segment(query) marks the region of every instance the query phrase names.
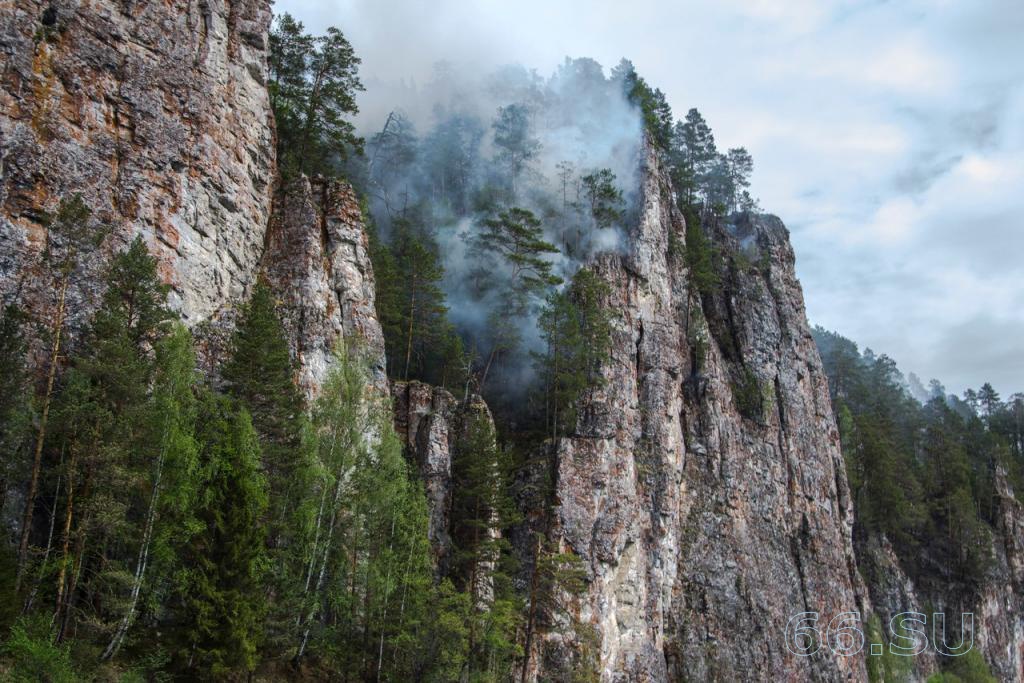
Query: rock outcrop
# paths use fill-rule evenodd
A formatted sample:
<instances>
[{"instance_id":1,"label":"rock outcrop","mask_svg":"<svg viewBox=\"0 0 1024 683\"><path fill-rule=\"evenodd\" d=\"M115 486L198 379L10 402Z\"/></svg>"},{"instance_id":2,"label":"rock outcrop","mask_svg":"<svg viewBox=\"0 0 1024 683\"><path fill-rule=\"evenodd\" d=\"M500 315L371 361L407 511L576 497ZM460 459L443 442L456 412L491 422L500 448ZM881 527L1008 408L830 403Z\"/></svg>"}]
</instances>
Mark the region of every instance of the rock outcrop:
<instances>
[{"instance_id":1,"label":"rock outcrop","mask_svg":"<svg viewBox=\"0 0 1024 683\"><path fill-rule=\"evenodd\" d=\"M160 261L161 275L173 286L172 302L190 324L204 319L243 295L256 274L271 206L274 165L272 116L265 82L270 3L265 0L177 0L166 2L30 0L0 4L0 50L3 54L0 95L0 292L6 298L19 289L31 307L46 295L21 278L31 270L47 240L42 212L54 210L60 199L79 192L96 217L114 228L107 249L118 248L140 234ZM88 315L87 307L75 307L72 324Z\"/></svg>"},{"instance_id":2,"label":"rock outcrop","mask_svg":"<svg viewBox=\"0 0 1024 683\"><path fill-rule=\"evenodd\" d=\"M934 613L944 614L947 647L958 647L967 626L961 625L962 614L970 614L968 624L973 623L973 647L982 653L994 675L1001 681L1024 681L1024 537L1024 507L1016 497L1003 469L998 467L995 474L995 523L992 536L991 559L983 576L975 577L975 586L954 589L936 578L913 579L885 538L868 538L858 550L858 563L868 584L874 610L884 628L895 614L910 611L924 614L927 620L925 630L929 639L928 650L913 658L908 665L915 680L923 681L938 669L944 658L938 651L941 624L937 633L933 631Z\"/></svg>"},{"instance_id":3,"label":"rock outcrop","mask_svg":"<svg viewBox=\"0 0 1024 683\"><path fill-rule=\"evenodd\" d=\"M575 434L557 443L557 476L550 532L584 561L591 578L577 618L599 633L601 679L608 681L726 680L844 680L865 678L864 659L821 654L799 658L786 648L786 622L799 612L819 612L823 624L845 611L867 612L865 591L857 574L851 536L852 512L826 380L806 319L787 231L775 217L755 216L716 228L714 238L728 264L728 275L715 292L697 292L679 255L685 247L685 227L656 154L647 149L640 221L632 228L626 255L602 255L593 267L613 288L606 305L617 314L611 357L603 369L605 384L586 397ZM537 658L542 671L573 656L562 634L544 641Z\"/></svg>"},{"instance_id":4,"label":"rock outcrop","mask_svg":"<svg viewBox=\"0 0 1024 683\"><path fill-rule=\"evenodd\" d=\"M465 401L458 401L448 390L416 381L402 382L392 383L392 392L395 428L409 458L416 466L425 485L429 515L429 535L439 573L445 573L451 549L453 478L453 464L460 455L458 447L468 425L468 417L480 416L493 431L493 419L486 403L477 395L472 395ZM487 592L487 587L477 587L476 595ZM481 573L481 582L487 582L485 571ZM488 533L499 534L499 530L492 528Z\"/></svg>"},{"instance_id":5,"label":"rock outcrop","mask_svg":"<svg viewBox=\"0 0 1024 683\"><path fill-rule=\"evenodd\" d=\"M308 395L315 395L326 378L336 348L340 345L367 356L378 396L388 396L383 334L375 312L375 283L361 208L353 189L345 182L299 177L277 193L261 266L263 274L278 298L279 307L300 371L300 384Z\"/></svg>"}]
</instances>

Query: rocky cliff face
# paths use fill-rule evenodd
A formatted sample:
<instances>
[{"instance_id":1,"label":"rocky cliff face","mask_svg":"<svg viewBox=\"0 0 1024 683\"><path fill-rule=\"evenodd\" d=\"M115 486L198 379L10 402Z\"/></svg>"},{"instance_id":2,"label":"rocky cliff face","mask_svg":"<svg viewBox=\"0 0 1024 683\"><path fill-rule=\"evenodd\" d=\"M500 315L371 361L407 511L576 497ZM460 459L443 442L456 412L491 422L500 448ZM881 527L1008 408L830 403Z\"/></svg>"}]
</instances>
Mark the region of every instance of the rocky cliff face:
<instances>
[{"instance_id":1,"label":"rocky cliff face","mask_svg":"<svg viewBox=\"0 0 1024 683\"><path fill-rule=\"evenodd\" d=\"M858 561L868 584L874 609L884 626L897 613L914 611L927 615L926 631L931 643L930 649L911 660L913 680L924 680L938 669L943 657L936 653L932 614L937 612L945 615L946 645L956 647L961 641L961 613L973 614L973 647L981 652L999 681L1024 681L1024 575L1024 509L1007 481L1005 472L1000 469L996 471L996 520L991 548L991 562L984 576L978 578L978 588L951 590L949 586L932 580L915 583L886 539L869 538L858 551Z\"/></svg>"},{"instance_id":2,"label":"rocky cliff face","mask_svg":"<svg viewBox=\"0 0 1024 683\"><path fill-rule=\"evenodd\" d=\"M594 266L613 289L607 305L618 314L611 359L603 369L605 385L587 397L576 434L557 443L556 509L550 532L584 561L592 580L577 615L599 633L601 679L621 681L718 680L787 679L847 680L865 678L864 660L824 654L801 659L785 649L785 628L790 617L803 611L819 611L824 622L845 611L867 611L865 591L857 574L851 538L852 513L825 377L808 328L787 231L775 217L757 217L717 229L715 240L728 262L728 274L719 291L702 296L691 284L679 253L685 245L684 221L673 206L666 176L653 152L647 151L641 219L630 234L628 254L602 256ZM570 656L561 635L546 639L538 659L542 670Z\"/></svg>"},{"instance_id":3,"label":"rocky cliff face","mask_svg":"<svg viewBox=\"0 0 1024 683\"><path fill-rule=\"evenodd\" d=\"M188 322L200 321L242 295L254 277L263 248L263 233L270 213L274 168L272 116L265 84L267 35L271 14L266 0L177 0L170 2L38 1L0 3L0 51L4 52L0 84L0 292L6 297L21 286L31 305L46 295L21 277L30 271L45 244L44 211L54 211L60 199L79 192L98 218L115 228L107 248L117 248L139 233L160 261L162 276L173 285L172 301Z\"/></svg>"},{"instance_id":4,"label":"rocky cliff face","mask_svg":"<svg viewBox=\"0 0 1024 683\"><path fill-rule=\"evenodd\" d=\"M395 428L408 456L416 466L425 486L429 516L429 535L438 570L442 573L446 571L452 544L451 532L452 528L453 465L460 456L459 445L467 427L467 418L479 416L493 429L493 418L487 405L479 396L473 395L464 401L458 401L448 390L416 381L392 383L392 392ZM490 592L488 585L478 585L475 593L479 597ZM480 582L486 584L489 580L486 569L480 575ZM499 530L492 528L488 533L499 534Z\"/></svg>"},{"instance_id":5,"label":"rocky cliff face","mask_svg":"<svg viewBox=\"0 0 1024 683\"><path fill-rule=\"evenodd\" d=\"M597 634L601 679L608 681L729 680L860 680L866 677L864 657L797 657L786 649L785 624L797 612L818 611L822 626L842 611L871 611L851 544L852 513L824 374L809 332L786 229L773 217L749 217L710 228L728 266L720 289L700 293L684 265L685 229L656 156L646 150L640 221L632 227L625 254L602 255L593 266L613 287L607 304L617 315L612 357L603 369L605 384L586 395L575 434L555 444L554 514L546 521L530 509L525 517L583 560L590 580L584 596L571 600L577 619ZM276 190L272 121L265 84L269 3L264 0L25 1L0 4L0 292L5 302L17 293L31 308L48 306L49 294L33 270L46 241L44 214L75 191L114 232L105 253L140 234L160 260L162 276L173 285L173 302L188 323L221 320L262 273L280 300L306 392L315 394L329 367L332 347L361 344L373 360L375 388L387 392L381 330L374 312L374 284L359 204L347 184L300 178ZM393 385L396 427L426 484L435 549L441 565L448 550L453 460L461 414L487 409L477 398L464 407L445 391L413 382ZM979 601L979 643L1001 678L1024 679L1024 634L1020 597L1024 592L1024 513L1003 482L995 568ZM913 585L883 545L878 545L872 595L880 614L949 600ZM581 635L570 622L554 623L539 643L531 674L538 679L572 661ZM84 320L95 280L83 276L73 297L72 326ZM934 657L916 662L920 676L934 668Z\"/></svg>"},{"instance_id":6,"label":"rocky cliff face","mask_svg":"<svg viewBox=\"0 0 1024 683\"><path fill-rule=\"evenodd\" d=\"M383 335L376 315L374 278L360 205L351 187L346 182L300 177L277 193L261 266L262 273L277 295L281 312L300 370L300 383L308 395L315 395L327 376L335 348L340 345L352 347L368 356L378 396L387 396Z\"/></svg>"}]
</instances>

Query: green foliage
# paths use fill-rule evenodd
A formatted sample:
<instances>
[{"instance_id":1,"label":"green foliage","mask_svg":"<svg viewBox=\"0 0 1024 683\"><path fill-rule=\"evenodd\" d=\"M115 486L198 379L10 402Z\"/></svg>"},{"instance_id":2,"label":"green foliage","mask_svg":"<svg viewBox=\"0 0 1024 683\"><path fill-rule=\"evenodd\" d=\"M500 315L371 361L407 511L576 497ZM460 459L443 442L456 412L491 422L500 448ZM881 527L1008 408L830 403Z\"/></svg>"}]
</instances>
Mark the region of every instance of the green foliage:
<instances>
[{"instance_id":1,"label":"green foliage","mask_svg":"<svg viewBox=\"0 0 1024 683\"><path fill-rule=\"evenodd\" d=\"M305 33L302 24L286 13L278 17L270 34L269 57L270 80L268 88L277 126L279 168L285 173L328 174L353 151L362 152L362 140L356 136L350 117L358 112L354 95L363 88L358 76L359 59L342 33L334 27L328 28L325 35L314 37Z\"/></svg>"},{"instance_id":2,"label":"green foliage","mask_svg":"<svg viewBox=\"0 0 1024 683\"><path fill-rule=\"evenodd\" d=\"M763 404L764 398L761 384L755 372L749 368L744 367L739 372L739 378L732 383L732 392L737 409L743 417L753 420L763 420Z\"/></svg>"},{"instance_id":3,"label":"green foliage","mask_svg":"<svg viewBox=\"0 0 1024 683\"><path fill-rule=\"evenodd\" d=\"M664 94L660 89L652 88L642 77L637 74L632 63L624 59L612 70L612 81L618 83L630 101L640 108L648 136L655 146L666 151L671 144L673 115Z\"/></svg>"},{"instance_id":4,"label":"green foliage","mask_svg":"<svg viewBox=\"0 0 1024 683\"><path fill-rule=\"evenodd\" d=\"M913 667L913 658L897 655L892 653L884 636L880 620L877 614L871 614L867 623L865 648L869 648L871 643L881 643L883 648L881 655L869 655L866 659L867 670L870 683L899 683L910 680Z\"/></svg>"},{"instance_id":5,"label":"green foliage","mask_svg":"<svg viewBox=\"0 0 1024 683\"><path fill-rule=\"evenodd\" d=\"M13 626L8 637L0 646L0 671L10 683L35 683L39 681L47 681L51 683L74 683L80 680L72 661L69 646L56 643L47 617L39 616L28 618L20 618Z\"/></svg>"},{"instance_id":6,"label":"green foliage","mask_svg":"<svg viewBox=\"0 0 1024 683\"><path fill-rule=\"evenodd\" d=\"M688 277L691 284L701 295L706 296L710 295L717 291L721 281L716 264L718 254L713 244L704 231L700 217L694 208L689 208L684 212L686 225L686 241L683 250L683 261L687 267Z\"/></svg>"},{"instance_id":7,"label":"green foliage","mask_svg":"<svg viewBox=\"0 0 1024 683\"><path fill-rule=\"evenodd\" d=\"M483 222L484 229L472 238L471 249L478 258L489 258L492 264L490 273L482 267L478 268L475 276L483 290L500 286L502 293L501 304L493 309L488 320L492 338L490 355L479 385L484 386L492 363L500 354L511 352L518 347L521 318L527 313L532 303L563 280L552 272L553 265L545 255L558 253L558 248L545 240L539 219L529 210L517 207L512 207ZM500 265L500 271L493 271L494 258Z\"/></svg>"},{"instance_id":8,"label":"green foliage","mask_svg":"<svg viewBox=\"0 0 1024 683\"><path fill-rule=\"evenodd\" d=\"M757 210L757 202L749 194L750 179L753 169L753 159L744 147L729 149L724 155L718 152L712 131L699 111L694 108L689 110L684 121L677 121L673 127L670 144L666 149L672 183L680 206L684 208L702 202L713 209L721 216L731 210Z\"/></svg>"},{"instance_id":9,"label":"green foliage","mask_svg":"<svg viewBox=\"0 0 1024 683\"><path fill-rule=\"evenodd\" d=\"M973 649L964 655L957 657L943 657L944 670L934 674L927 679L927 683L997 683L997 678L993 675L986 661L977 649Z\"/></svg>"},{"instance_id":10,"label":"green foliage","mask_svg":"<svg viewBox=\"0 0 1024 683\"><path fill-rule=\"evenodd\" d=\"M512 197L516 196L518 179L538 152L540 148L540 142L534 137L531 129L529 111L525 104L511 104L498 108L497 117L493 125L494 135L494 143L497 149L497 160L507 167Z\"/></svg>"},{"instance_id":11,"label":"green foliage","mask_svg":"<svg viewBox=\"0 0 1024 683\"><path fill-rule=\"evenodd\" d=\"M26 463L26 448L31 427L30 382L26 364L27 344L25 328L30 319L17 305L11 304L4 308L0 320L0 515L4 511L8 486L12 482L23 477ZM6 623L0 610L0 628Z\"/></svg>"},{"instance_id":12,"label":"green foliage","mask_svg":"<svg viewBox=\"0 0 1024 683\"><path fill-rule=\"evenodd\" d=\"M597 228L602 229L607 229L612 227L623 218L624 214L623 210L624 202L622 191L615 186L615 174L608 168L596 170L582 177L581 182L584 194L588 202L590 214Z\"/></svg>"},{"instance_id":13,"label":"green foliage","mask_svg":"<svg viewBox=\"0 0 1024 683\"><path fill-rule=\"evenodd\" d=\"M222 371L228 393L241 402L252 418L253 425L259 437L261 465L276 504L268 508L265 520L272 569L268 576L276 597L267 620L268 647L286 649L292 646L297 635L294 619L305 564L303 550L314 510L308 494L314 478L314 446L312 431L304 410L304 399L295 381L296 372L281 319L278 314L273 295L266 283L258 282L249 300L242 308L233 339L231 354Z\"/></svg>"},{"instance_id":14,"label":"green foliage","mask_svg":"<svg viewBox=\"0 0 1024 683\"><path fill-rule=\"evenodd\" d=\"M471 680L501 680L502 674L511 670L518 651L515 642L519 616L519 604L512 587L513 560L508 542L499 535L500 530L511 527L517 521L517 512L509 494L512 469L510 453L498 446L489 415L479 406L473 406L463 418L452 464L452 482L453 498L451 516L452 556L448 573L460 591L468 596L472 608L464 613L466 640L465 666Z\"/></svg>"},{"instance_id":15,"label":"green foliage","mask_svg":"<svg viewBox=\"0 0 1024 683\"><path fill-rule=\"evenodd\" d=\"M266 568L266 532L261 522L268 502L265 480L259 470L259 442L248 413L225 397L206 392L201 396L197 424L197 439L201 445L199 462L202 482L195 512L198 530L180 550L185 568L180 580L179 612L173 638L177 645L177 659L186 668L204 677L225 678L242 671L251 671L255 668L265 609L262 579Z\"/></svg>"},{"instance_id":16,"label":"green foliage","mask_svg":"<svg viewBox=\"0 0 1024 683\"><path fill-rule=\"evenodd\" d=\"M817 327L814 332L829 382L857 516L858 537L883 532L891 541L904 564L918 579L926 578L970 590L985 577L991 561L994 509L998 499L994 484L997 470L1008 471L1013 462L1012 428L1006 433L986 427L985 421L996 422L1013 408L990 398L988 409L976 401L976 407L947 398L937 381L932 400L923 405L909 395L903 378L892 359L866 351L862 354L853 342Z\"/></svg>"},{"instance_id":17,"label":"green foliage","mask_svg":"<svg viewBox=\"0 0 1024 683\"><path fill-rule=\"evenodd\" d=\"M456 390L463 385L468 361L461 339L447 318L448 309L441 285L444 275L439 248L432 236L410 218L399 218L393 224L392 248L371 234L370 249L376 284L376 307L384 335L389 377L402 380L417 379Z\"/></svg>"},{"instance_id":18,"label":"green foliage","mask_svg":"<svg viewBox=\"0 0 1024 683\"><path fill-rule=\"evenodd\" d=\"M545 354L534 353L534 360L544 392L544 400L548 433L554 438L570 433L575 429L577 419L576 406L584 391L601 383L600 368L610 354L612 323L611 313L603 301L610 295L610 287L590 269L580 269L564 291L551 294L539 320L539 327L547 348Z\"/></svg>"}]
</instances>

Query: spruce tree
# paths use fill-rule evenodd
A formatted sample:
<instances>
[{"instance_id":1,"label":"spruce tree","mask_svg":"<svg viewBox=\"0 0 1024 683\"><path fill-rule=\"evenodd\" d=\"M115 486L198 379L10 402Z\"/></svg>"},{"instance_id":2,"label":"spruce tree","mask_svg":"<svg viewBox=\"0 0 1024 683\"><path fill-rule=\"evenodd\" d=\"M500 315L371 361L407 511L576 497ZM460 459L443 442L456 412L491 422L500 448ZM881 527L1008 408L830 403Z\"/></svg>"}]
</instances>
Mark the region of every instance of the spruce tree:
<instances>
[{"instance_id":1,"label":"spruce tree","mask_svg":"<svg viewBox=\"0 0 1024 683\"><path fill-rule=\"evenodd\" d=\"M276 648L289 648L297 635L294 615L300 595L305 561L305 549L316 502L310 494L313 480L313 434L305 414L304 399L295 381L296 374L283 325L277 311L271 289L261 280L256 285L249 300L242 308L233 339L231 353L222 371L228 394L239 401L249 413L259 439L261 468L266 477L271 497L276 503L267 510L266 524L272 570L269 579L272 593L277 597L268 619L269 645Z\"/></svg>"},{"instance_id":2,"label":"spruce tree","mask_svg":"<svg viewBox=\"0 0 1024 683\"><path fill-rule=\"evenodd\" d=\"M266 530L262 522L268 502L266 482L260 471L258 439L247 412L228 398L207 391L200 398L196 437L200 445L199 463L202 484L195 506L195 517L199 530L180 549L186 569L181 579L176 621L171 629L179 664L189 675L212 679L229 679L240 673L253 671L257 663L265 610L264 574L266 569Z\"/></svg>"}]
</instances>

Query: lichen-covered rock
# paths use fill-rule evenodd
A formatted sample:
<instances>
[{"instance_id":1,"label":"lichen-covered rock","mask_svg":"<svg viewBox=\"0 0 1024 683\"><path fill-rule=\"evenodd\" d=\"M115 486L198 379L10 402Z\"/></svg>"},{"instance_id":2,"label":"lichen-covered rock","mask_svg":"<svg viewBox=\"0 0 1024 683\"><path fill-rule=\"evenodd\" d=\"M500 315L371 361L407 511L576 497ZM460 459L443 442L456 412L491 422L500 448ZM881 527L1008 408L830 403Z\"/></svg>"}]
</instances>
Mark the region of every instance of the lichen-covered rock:
<instances>
[{"instance_id":1,"label":"lichen-covered rock","mask_svg":"<svg viewBox=\"0 0 1024 683\"><path fill-rule=\"evenodd\" d=\"M96 217L114 228L106 250L119 248L140 234L160 261L160 275L173 286L171 301L190 324L203 320L244 294L256 273L270 211L274 168L272 115L265 83L270 4L267 0L169 0L165 2L26 0L0 4L0 192L0 294L6 299L18 290L31 308L46 293L29 276L45 243L44 212L54 211L61 198L80 192ZM83 320L89 306L73 309L72 327Z\"/></svg>"},{"instance_id":2,"label":"lichen-covered rock","mask_svg":"<svg viewBox=\"0 0 1024 683\"><path fill-rule=\"evenodd\" d=\"M866 595L856 571L851 535L852 513L824 372L808 328L787 231L776 218L759 216L717 229L715 239L732 269L719 290L702 296L691 287L678 247L686 242L683 219L673 205L667 179L654 152L647 149L640 220L631 233L626 255L602 255L593 266L613 290L606 305L617 314L611 357L603 369L604 385L585 397L576 434L557 443L556 507L550 533L584 560L591 578L577 618L597 629L600 639L600 674L604 681L863 679L864 658L832 656L796 657L785 646L786 621L799 612L818 611L825 622L844 611L867 611Z\"/></svg>"},{"instance_id":3,"label":"lichen-covered rock","mask_svg":"<svg viewBox=\"0 0 1024 683\"><path fill-rule=\"evenodd\" d=\"M375 283L361 208L351 186L342 181L299 177L277 193L262 262L262 272L275 294L300 372L300 384L309 396L315 395L326 378L337 347L342 346L368 357L376 392L383 397L388 396L383 334L375 312Z\"/></svg>"}]
</instances>

